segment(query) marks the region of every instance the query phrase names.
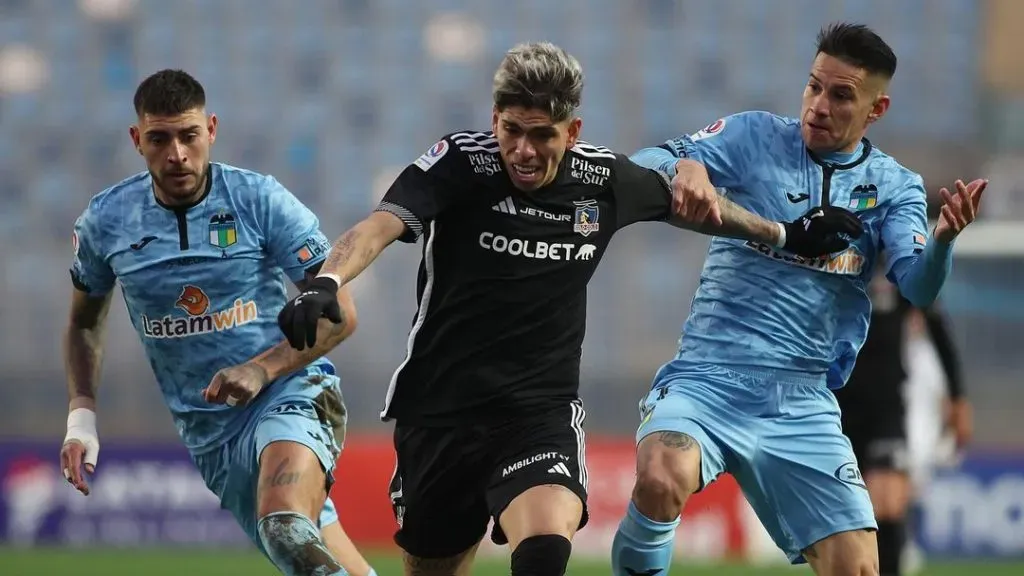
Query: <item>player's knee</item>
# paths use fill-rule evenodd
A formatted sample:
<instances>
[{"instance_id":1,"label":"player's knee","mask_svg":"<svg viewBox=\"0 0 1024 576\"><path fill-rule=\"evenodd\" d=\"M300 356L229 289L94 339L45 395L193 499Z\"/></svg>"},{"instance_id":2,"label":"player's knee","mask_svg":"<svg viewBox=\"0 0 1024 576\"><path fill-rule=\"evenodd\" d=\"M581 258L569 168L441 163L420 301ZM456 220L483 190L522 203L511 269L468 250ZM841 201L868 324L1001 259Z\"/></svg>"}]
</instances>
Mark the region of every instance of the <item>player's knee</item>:
<instances>
[{"instance_id":1,"label":"player's knee","mask_svg":"<svg viewBox=\"0 0 1024 576\"><path fill-rule=\"evenodd\" d=\"M853 531L833 536L805 551L804 555L810 560L819 576L879 576L879 565L877 553L877 546L874 541L874 534L867 531Z\"/></svg>"},{"instance_id":2,"label":"player's knee","mask_svg":"<svg viewBox=\"0 0 1024 576\"><path fill-rule=\"evenodd\" d=\"M523 540L512 553L511 560L511 576L563 576L566 572L567 565L571 552L571 542L563 536L550 534L529 537Z\"/></svg>"},{"instance_id":3,"label":"player's knee","mask_svg":"<svg viewBox=\"0 0 1024 576\"><path fill-rule=\"evenodd\" d=\"M278 568L288 575L294 575L314 573L328 575L345 574L342 568L329 552L323 542L318 528L310 518L297 512L275 512L259 518L258 531L260 539L268 556Z\"/></svg>"},{"instance_id":4,"label":"player's knee","mask_svg":"<svg viewBox=\"0 0 1024 576\"><path fill-rule=\"evenodd\" d=\"M880 576L878 562L865 555L859 557L846 562L833 565L832 576Z\"/></svg>"},{"instance_id":5,"label":"player's knee","mask_svg":"<svg viewBox=\"0 0 1024 576\"><path fill-rule=\"evenodd\" d=\"M639 511L652 520L663 522L673 521L679 514L689 496L698 490L700 483L700 458L698 449L683 451L668 449L660 442L656 444L642 445L638 460L638 471L633 493L633 501Z\"/></svg>"}]
</instances>

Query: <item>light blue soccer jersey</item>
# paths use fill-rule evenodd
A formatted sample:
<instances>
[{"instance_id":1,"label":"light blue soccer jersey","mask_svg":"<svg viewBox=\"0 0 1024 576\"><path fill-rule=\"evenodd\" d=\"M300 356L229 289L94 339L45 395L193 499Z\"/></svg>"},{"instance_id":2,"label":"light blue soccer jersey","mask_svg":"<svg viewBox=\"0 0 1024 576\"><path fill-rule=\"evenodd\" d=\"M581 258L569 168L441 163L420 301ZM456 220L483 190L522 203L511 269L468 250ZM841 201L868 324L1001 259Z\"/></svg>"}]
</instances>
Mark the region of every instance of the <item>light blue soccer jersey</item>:
<instances>
[{"instance_id":1,"label":"light blue soccer jersey","mask_svg":"<svg viewBox=\"0 0 1024 576\"><path fill-rule=\"evenodd\" d=\"M802 140L799 121L763 112L745 112L721 119L692 135L676 138L657 148L641 150L631 158L639 164L674 175L677 158L690 158L705 165L712 183L737 204L769 220L787 222L796 219L812 207L828 204L855 212L864 224L865 233L844 252L817 259L804 258L755 242L716 237L711 244L690 315L683 328L676 363L705 363L757 371L791 371L819 381L825 377L832 388L844 386L867 333L871 305L865 289L880 250L885 249L889 277L908 292L908 273L927 244L926 199L922 178L864 140L855 152L817 157L808 152ZM673 370L673 362L662 369Z\"/></svg>"},{"instance_id":2,"label":"light blue soccer jersey","mask_svg":"<svg viewBox=\"0 0 1024 576\"><path fill-rule=\"evenodd\" d=\"M96 195L74 225L75 255L71 272L76 287L95 296L106 294L119 282L131 318L182 439L193 453L202 453L222 444L244 426L241 408L207 403L200 394L219 369L243 363L283 340L275 319L286 300L285 276L294 281L302 280L305 270L322 261L330 246L315 215L273 177L213 162L206 195L193 207L169 208L156 201L149 172L137 174ZM298 386L299 379L281 379L267 387L261 395L284 393L277 386ZM334 367L323 357L306 369L334 374Z\"/></svg>"}]
</instances>

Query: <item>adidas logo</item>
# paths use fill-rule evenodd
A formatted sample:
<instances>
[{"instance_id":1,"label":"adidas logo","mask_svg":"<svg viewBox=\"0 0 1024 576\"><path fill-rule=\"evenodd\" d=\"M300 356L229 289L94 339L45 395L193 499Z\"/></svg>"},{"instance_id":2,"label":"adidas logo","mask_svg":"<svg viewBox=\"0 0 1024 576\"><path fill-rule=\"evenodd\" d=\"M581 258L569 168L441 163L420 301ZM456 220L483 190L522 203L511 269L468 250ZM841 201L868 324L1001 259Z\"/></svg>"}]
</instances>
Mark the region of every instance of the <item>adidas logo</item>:
<instances>
[{"instance_id":1,"label":"adidas logo","mask_svg":"<svg viewBox=\"0 0 1024 576\"><path fill-rule=\"evenodd\" d=\"M571 477L572 475L567 467L564 463L560 462L549 468L548 473L558 474L562 474Z\"/></svg>"},{"instance_id":2,"label":"adidas logo","mask_svg":"<svg viewBox=\"0 0 1024 576\"><path fill-rule=\"evenodd\" d=\"M511 195L492 207L492 210L503 213L513 215L517 215L518 213L516 208L512 200Z\"/></svg>"}]
</instances>

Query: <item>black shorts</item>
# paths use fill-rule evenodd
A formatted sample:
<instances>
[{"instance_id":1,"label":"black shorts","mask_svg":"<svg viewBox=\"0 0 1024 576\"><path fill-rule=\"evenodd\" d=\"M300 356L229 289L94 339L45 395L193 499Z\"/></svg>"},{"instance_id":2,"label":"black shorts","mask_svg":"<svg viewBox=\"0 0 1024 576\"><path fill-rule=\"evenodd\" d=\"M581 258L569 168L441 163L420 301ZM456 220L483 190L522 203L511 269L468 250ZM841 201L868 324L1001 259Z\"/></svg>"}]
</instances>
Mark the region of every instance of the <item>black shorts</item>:
<instances>
[{"instance_id":1,"label":"black shorts","mask_svg":"<svg viewBox=\"0 0 1024 576\"><path fill-rule=\"evenodd\" d=\"M861 471L882 470L907 472L909 463L906 424L906 409L902 383L881 384L873 382L870 387L861 382L852 382L835 393L841 409L843 432L850 440Z\"/></svg>"},{"instance_id":2,"label":"black shorts","mask_svg":"<svg viewBox=\"0 0 1024 576\"><path fill-rule=\"evenodd\" d=\"M398 463L390 486L392 504L399 527L394 541L410 555L425 558L443 558L458 554L472 547L484 537L490 519L495 519L491 538L497 545L507 544L507 540L497 520L514 498L534 486L556 484L572 490L583 502L583 514L579 528L587 523L587 474L585 462L585 438L582 426L585 415L581 401L577 400L560 407L496 426L429 427L396 425L394 437Z\"/></svg>"}]
</instances>

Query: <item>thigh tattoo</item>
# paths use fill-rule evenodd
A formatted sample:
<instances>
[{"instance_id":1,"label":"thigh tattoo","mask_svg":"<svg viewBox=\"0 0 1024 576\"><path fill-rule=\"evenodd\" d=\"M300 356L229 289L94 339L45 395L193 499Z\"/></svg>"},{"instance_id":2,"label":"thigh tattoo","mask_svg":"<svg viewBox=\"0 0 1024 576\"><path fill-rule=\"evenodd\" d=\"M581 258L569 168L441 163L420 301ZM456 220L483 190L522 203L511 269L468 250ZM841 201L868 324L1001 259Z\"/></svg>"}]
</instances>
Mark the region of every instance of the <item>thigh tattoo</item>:
<instances>
[{"instance_id":1,"label":"thigh tattoo","mask_svg":"<svg viewBox=\"0 0 1024 576\"><path fill-rule=\"evenodd\" d=\"M677 449L681 451L686 451L695 448L697 445L696 441L690 436L684 433L668 431L663 431L658 433L658 440L667 447Z\"/></svg>"}]
</instances>

